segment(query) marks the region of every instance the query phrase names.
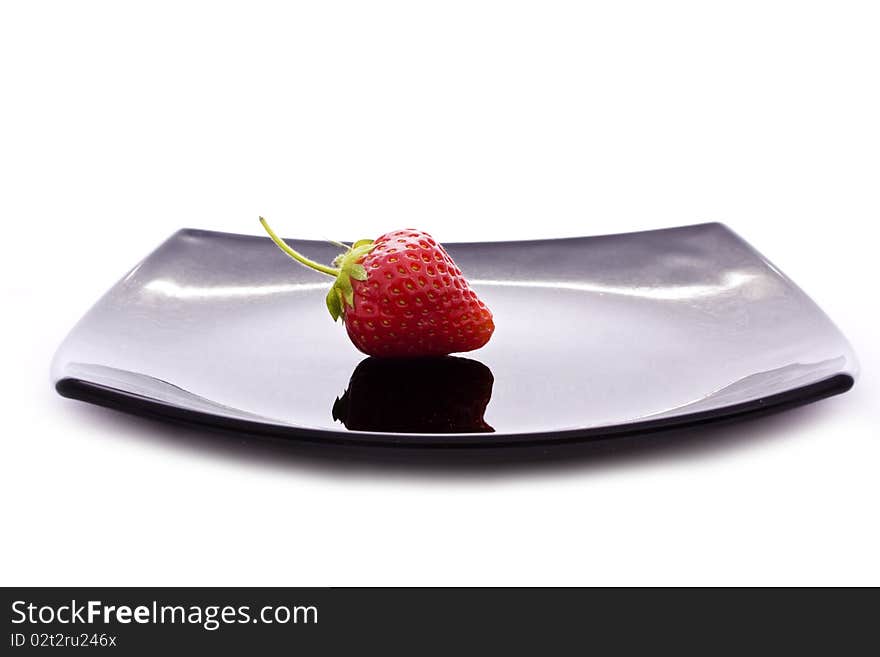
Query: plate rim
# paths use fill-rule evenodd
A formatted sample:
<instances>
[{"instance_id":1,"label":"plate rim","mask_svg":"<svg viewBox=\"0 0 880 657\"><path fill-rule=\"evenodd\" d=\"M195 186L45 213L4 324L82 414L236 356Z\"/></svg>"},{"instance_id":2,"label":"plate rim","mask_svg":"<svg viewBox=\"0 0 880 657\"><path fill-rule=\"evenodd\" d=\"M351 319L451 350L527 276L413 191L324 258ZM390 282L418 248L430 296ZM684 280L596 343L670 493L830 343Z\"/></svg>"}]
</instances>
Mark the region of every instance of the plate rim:
<instances>
[{"instance_id":1,"label":"plate rim","mask_svg":"<svg viewBox=\"0 0 880 657\"><path fill-rule=\"evenodd\" d=\"M783 411L847 392L855 383L854 376L844 373L839 373L816 382L745 402L683 415L596 427L568 429L560 431L511 434L430 434L345 431L296 427L222 416L178 406L133 393L71 377L60 378L55 385L56 392L63 397L85 402L138 416L164 420L186 425L266 438L280 438L294 442L383 448L450 449L552 446L596 441L743 420Z\"/></svg>"},{"instance_id":2,"label":"plate rim","mask_svg":"<svg viewBox=\"0 0 880 657\"><path fill-rule=\"evenodd\" d=\"M628 231L555 237L547 237L501 240L475 240L471 241L445 240L441 243L445 246L465 246L498 245L526 246L531 244L564 242L610 238L688 229L713 227L723 229L740 240L757 253L754 247L723 221L702 221L700 222ZM252 233L241 233L186 226L178 229L158 244L155 249L150 251L149 255L169 241L184 235L199 234L230 238L241 238L263 240L271 240L266 234ZM326 246L328 242L324 239L282 236L282 240ZM342 242L354 242L349 239Z\"/></svg>"}]
</instances>

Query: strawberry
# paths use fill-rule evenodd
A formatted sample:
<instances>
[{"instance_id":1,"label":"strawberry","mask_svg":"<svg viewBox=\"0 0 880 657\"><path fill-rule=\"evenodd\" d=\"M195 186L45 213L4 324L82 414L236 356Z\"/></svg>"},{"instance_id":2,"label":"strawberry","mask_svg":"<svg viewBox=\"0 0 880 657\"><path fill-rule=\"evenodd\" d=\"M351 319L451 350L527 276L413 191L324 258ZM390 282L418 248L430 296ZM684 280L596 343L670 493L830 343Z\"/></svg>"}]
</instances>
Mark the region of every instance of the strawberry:
<instances>
[{"instance_id":1,"label":"strawberry","mask_svg":"<svg viewBox=\"0 0 880 657\"><path fill-rule=\"evenodd\" d=\"M490 369L478 361L465 358L450 356L419 361L409 359L366 358L360 362L352 374L347 388L341 398L337 398L332 408L332 416L349 430L413 433L485 433L495 431L484 419L484 414L491 397L494 379Z\"/></svg>"},{"instance_id":2,"label":"strawberry","mask_svg":"<svg viewBox=\"0 0 880 657\"><path fill-rule=\"evenodd\" d=\"M342 316L349 338L359 350L371 356L396 358L408 357L440 356L477 349L486 344L494 330L492 314L471 288L445 249L425 232L413 229L391 231L374 240L359 240L350 247L336 242L345 250L328 266L309 260L291 248L273 232L262 216L260 222L276 245L293 259L308 267L335 278L326 299L328 309L335 322Z\"/></svg>"}]
</instances>

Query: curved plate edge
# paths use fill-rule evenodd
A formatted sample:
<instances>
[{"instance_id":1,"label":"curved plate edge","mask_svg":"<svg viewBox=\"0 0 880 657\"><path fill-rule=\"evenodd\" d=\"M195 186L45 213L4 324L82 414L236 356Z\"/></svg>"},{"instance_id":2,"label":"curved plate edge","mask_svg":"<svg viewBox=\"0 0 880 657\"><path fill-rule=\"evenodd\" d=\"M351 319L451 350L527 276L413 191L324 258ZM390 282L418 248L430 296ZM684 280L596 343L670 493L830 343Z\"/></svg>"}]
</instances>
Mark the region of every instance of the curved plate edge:
<instances>
[{"instance_id":1,"label":"curved plate edge","mask_svg":"<svg viewBox=\"0 0 880 657\"><path fill-rule=\"evenodd\" d=\"M321 444L387 448L480 449L495 449L505 447L521 447L550 446L625 437L677 429L693 428L710 424L743 420L783 411L847 392L854 385L854 377L848 374L837 374L824 380L743 403L696 413L660 419L585 429L576 429L548 434L535 433L506 435L493 441L487 434L464 435L460 434L408 434L397 436L346 431L332 432L324 430L289 427L253 421L223 417L170 405L144 397L75 378L61 378L54 386L61 396L148 418L164 420L186 425L269 438L277 438Z\"/></svg>"}]
</instances>

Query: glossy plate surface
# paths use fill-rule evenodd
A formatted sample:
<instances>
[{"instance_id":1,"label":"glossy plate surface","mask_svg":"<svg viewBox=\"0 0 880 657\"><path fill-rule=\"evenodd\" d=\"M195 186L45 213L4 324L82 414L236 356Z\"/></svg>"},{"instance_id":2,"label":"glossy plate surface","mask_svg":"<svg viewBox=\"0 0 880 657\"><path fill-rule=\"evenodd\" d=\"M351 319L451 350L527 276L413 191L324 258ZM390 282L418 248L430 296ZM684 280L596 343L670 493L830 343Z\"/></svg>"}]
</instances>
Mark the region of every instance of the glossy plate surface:
<instances>
[{"instance_id":1,"label":"glossy plate surface","mask_svg":"<svg viewBox=\"0 0 880 657\"><path fill-rule=\"evenodd\" d=\"M129 411L253 433L317 441L406 446L494 446L575 441L725 419L804 403L848 390L858 369L849 344L825 314L794 284L738 236L719 223L637 233L547 241L449 244L446 248L494 314L497 331L484 349L441 361L398 363L368 360L351 345L342 326L332 324L323 301L331 280L293 263L266 238L193 230L180 230L125 276L83 317L59 349L52 366L53 383L62 395ZM318 261L330 262L338 249L323 242L296 242L300 250Z\"/></svg>"}]
</instances>

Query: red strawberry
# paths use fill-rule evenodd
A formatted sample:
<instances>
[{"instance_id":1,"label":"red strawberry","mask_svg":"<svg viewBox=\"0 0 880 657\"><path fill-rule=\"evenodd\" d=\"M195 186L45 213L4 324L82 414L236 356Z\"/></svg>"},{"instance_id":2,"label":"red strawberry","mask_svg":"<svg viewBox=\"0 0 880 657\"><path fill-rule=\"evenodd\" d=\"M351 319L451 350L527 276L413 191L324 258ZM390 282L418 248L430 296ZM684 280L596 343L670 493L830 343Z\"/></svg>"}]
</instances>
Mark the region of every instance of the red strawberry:
<instances>
[{"instance_id":1,"label":"red strawberry","mask_svg":"<svg viewBox=\"0 0 880 657\"><path fill-rule=\"evenodd\" d=\"M342 316L349 336L356 347L368 355L386 357L440 356L477 349L486 344L494 330L492 314L471 288L447 252L428 233L410 228L384 234L374 241L360 240L349 247L339 244L347 250L335 259L332 267L311 261L292 249L272 231L264 219L260 218L262 225L279 248L300 263L336 279L327 296L327 306L334 320Z\"/></svg>"}]
</instances>

